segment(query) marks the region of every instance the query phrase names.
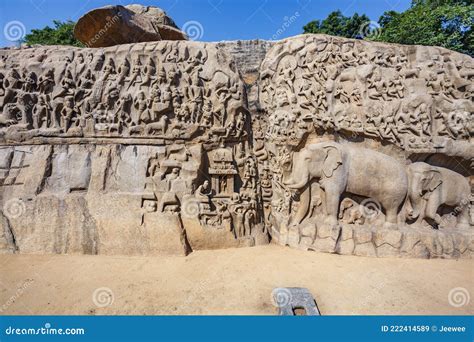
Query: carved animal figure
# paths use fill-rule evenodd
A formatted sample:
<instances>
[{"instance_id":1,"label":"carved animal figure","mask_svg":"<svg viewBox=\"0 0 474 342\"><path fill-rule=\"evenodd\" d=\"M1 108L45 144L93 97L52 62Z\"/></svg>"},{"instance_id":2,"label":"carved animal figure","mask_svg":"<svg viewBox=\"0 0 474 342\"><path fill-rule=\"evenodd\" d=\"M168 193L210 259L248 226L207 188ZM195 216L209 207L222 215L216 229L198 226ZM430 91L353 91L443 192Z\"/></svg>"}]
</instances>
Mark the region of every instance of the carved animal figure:
<instances>
[{"instance_id":1,"label":"carved animal figure","mask_svg":"<svg viewBox=\"0 0 474 342\"><path fill-rule=\"evenodd\" d=\"M425 219L431 224L438 226L441 222L441 217L437 212L441 205L445 205L453 207L457 215L458 226L464 228L469 227L469 207L471 194L470 185L467 179L460 174L446 168L433 166L423 162L416 162L409 165L407 168L409 179L408 199L412 208L408 212L408 217L419 222Z\"/></svg>"},{"instance_id":2,"label":"carved animal figure","mask_svg":"<svg viewBox=\"0 0 474 342\"><path fill-rule=\"evenodd\" d=\"M313 179L317 179L323 192L323 202L327 216L328 224L336 224L338 216L341 195L346 192L367 197L379 202L386 214L386 221L388 225L396 224L399 210L407 195L408 181L407 174L404 167L396 160L384 154L372 150L344 145L333 142L324 142L310 145L299 152L294 154L291 175L282 182L289 188L302 192L300 205L292 224L298 224L306 217L311 199L309 184Z\"/></svg>"},{"instance_id":3,"label":"carved animal figure","mask_svg":"<svg viewBox=\"0 0 474 342\"><path fill-rule=\"evenodd\" d=\"M145 134L148 135L152 133L153 132L160 131L161 134L165 134L167 129L169 120L167 116L163 115L159 120L160 121L150 123L146 125L145 130Z\"/></svg>"},{"instance_id":4,"label":"carved animal figure","mask_svg":"<svg viewBox=\"0 0 474 342\"><path fill-rule=\"evenodd\" d=\"M16 124L17 122L14 111L17 110L16 106L13 104L8 104L4 107L2 115L1 113L0 116L0 127L8 126Z\"/></svg>"}]
</instances>

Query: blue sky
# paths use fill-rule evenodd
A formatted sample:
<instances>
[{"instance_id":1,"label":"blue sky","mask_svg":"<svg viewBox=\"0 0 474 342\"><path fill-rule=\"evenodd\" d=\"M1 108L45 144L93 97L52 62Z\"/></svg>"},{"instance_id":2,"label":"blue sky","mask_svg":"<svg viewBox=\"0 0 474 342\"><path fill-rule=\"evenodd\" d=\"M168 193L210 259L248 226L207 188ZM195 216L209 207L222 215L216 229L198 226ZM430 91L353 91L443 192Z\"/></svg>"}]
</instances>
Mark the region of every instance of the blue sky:
<instances>
[{"instance_id":1,"label":"blue sky","mask_svg":"<svg viewBox=\"0 0 474 342\"><path fill-rule=\"evenodd\" d=\"M52 21L56 19L65 20L70 19L75 21L88 10L110 4L122 4L137 3L161 7L173 18L179 27L183 27L186 23L190 34L194 34L191 27L198 27L198 40L211 41L246 39L270 39L276 35L278 39L299 34L306 23L312 20L325 18L330 12L339 9L346 15L351 15L356 12L367 14L371 19L376 21L383 12L387 10L403 11L410 6L411 0L162 0L158 1L138 0L134 1L114 0L0 0L0 46L6 46L14 44L7 39L18 35L23 29L27 32L34 28L41 28L47 25L52 26ZM278 34L278 29L288 26Z\"/></svg>"}]
</instances>

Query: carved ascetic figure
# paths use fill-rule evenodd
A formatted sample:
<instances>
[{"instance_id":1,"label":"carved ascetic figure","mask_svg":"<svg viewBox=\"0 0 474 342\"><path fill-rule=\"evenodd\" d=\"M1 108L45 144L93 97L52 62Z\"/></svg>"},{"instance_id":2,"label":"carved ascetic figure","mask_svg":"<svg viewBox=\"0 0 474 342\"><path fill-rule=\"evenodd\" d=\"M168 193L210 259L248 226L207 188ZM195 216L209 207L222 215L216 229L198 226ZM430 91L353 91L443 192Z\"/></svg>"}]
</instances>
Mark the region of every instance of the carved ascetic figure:
<instances>
[{"instance_id":1,"label":"carved ascetic figure","mask_svg":"<svg viewBox=\"0 0 474 342\"><path fill-rule=\"evenodd\" d=\"M290 175L284 180L284 184L291 189L303 192L301 196L301 208L292 223L299 224L307 214L311 198L307 195L310 191L310 183L316 178L324 194L323 204L327 215L328 223L337 224L338 213L342 193L347 192L373 199L379 202L386 212L386 224L397 225L397 216L407 194L408 180L404 167L396 160L386 155L372 150L342 145L333 141L309 145L299 152L294 154Z\"/></svg>"},{"instance_id":2,"label":"carved ascetic figure","mask_svg":"<svg viewBox=\"0 0 474 342\"><path fill-rule=\"evenodd\" d=\"M409 218L416 219L420 222L424 219L437 227L442 223L441 217L438 213L438 209L443 205L450 206L457 217L458 227L465 228L469 228L469 206L471 199L471 194L470 185L466 178L454 171L441 167L433 166L423 162L416 162L409 165L407 169L409 177L409 190L408 192L411 208L409 212Z\"/></svg>"}]
</instances>

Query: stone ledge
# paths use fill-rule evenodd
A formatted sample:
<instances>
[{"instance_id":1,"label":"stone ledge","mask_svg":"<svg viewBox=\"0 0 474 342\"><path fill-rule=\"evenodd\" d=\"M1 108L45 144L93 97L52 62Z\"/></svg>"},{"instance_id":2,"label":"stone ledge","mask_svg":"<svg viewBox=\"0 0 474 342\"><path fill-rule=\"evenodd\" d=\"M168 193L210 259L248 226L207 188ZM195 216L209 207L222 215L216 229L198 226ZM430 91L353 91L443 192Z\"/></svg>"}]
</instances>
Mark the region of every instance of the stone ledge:
<instances>
[{"instance_id":1,"label":"stone ledge","mask_svg":"<svg viewBox=\"0 0 474 342\"><path fill-rule=\"evenodd\" d=\"M288 245L299 249L348 255L379 257L421 258L425 259L436 258L453 259L474 257L474 235L472 231L466 230L457 230L453 232L444 230L406 226L398 230L382 229L376 226L357 226L345 224L330 228L322 226L317 227L316 223L314 233L307 232L310 226L305 226L304 233L299 240L293 236L290 240L283 230L280 234L274 229L272 233L274 243L282 245ZM331 236L326 236L328 231L332 232ZM314 236L314 240L310 241L310 236Z\"/></svg>"}]
</instances>

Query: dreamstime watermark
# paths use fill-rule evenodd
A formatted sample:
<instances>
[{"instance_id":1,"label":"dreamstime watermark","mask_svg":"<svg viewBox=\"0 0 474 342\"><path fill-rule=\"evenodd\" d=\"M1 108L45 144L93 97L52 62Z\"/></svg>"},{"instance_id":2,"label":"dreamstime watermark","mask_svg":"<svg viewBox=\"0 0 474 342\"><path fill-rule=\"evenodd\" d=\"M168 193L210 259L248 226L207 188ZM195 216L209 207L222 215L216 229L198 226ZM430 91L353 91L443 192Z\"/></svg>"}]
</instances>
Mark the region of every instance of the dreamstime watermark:
<instances>
[{"instance_id":1,"label":"dreamstime watermark","mask_svg":"<svg viewBox=\"0 0 474 342\"><path fill-rule=\"evenodd\" d=\"M292 300L292 295L290 291L288 289L284 288L276 288L272 291L271 295L271 299L272 303L274 306L279 308L284 307L289 305Z\"/></svg>"},{"instance_id":2,"label":"dreamstime watermark","mask_svg":"<svg viewBox=\"0 0 474 342\"><path fill-rule=\"evenodd\" d=\"M96 289L93 293L92 298L93 303L98 307L101 308L107 307L113 304L115 297L114 299L114 294L112 290L110 288L106 287L101 287Z\"/></svg>"},{"instance_id":3,"label":"dreamstime watermark","mask_svg":"<svg viewBox=\"0 0 474 342\"><path fill-rule=\"evenodd\" d=\"M200 212L200 207L199 203L200 202L195 199L190 199L182 203L183 204L181 210L181 215L185 218L193 219L198 217Z\"/></svg>"},{"instance_id":4,"label":"dreamstime watermark","mask_svg":"<svg viewBox=\"0 0 474 342\"><path fill-rule=\"evenodd\" d=\"M379 37L381 35L382 31L380 24L374 21L365 21L359 28L358 37L362 39L375 39Z\"/></svg>"},{"instance_id":5,"label":"dreamstime watermark","mask_svg":"<svg viewBox=\"0 0 474 342\"><path fill-rule=\"evenodd\" d=\"M461 215L464 211L468 211L470 203L474 202L474 197L472 196L469 198L465 198L454 208L452 212L450 212L447 216L443 216L441 219L443 224L447 224L451 221L450 220L454 219L459 215Z\"/></svg>"},{"instance_id":6,"label":"dreamstime watermark","mask_svg":"<svg viewBox=\"0 0 474 342\"><path fill-rule=\"evenodd\" d=\"M461 287L457 287L452 289L451 289L448 295L448 301L450 305L456 308L458 308L469 304L470 300L470 295L469 291L465 288Z\"/></svg>"},{"instance_id":7,"label":"dreamstime watermark","mask_svg":"<svg viewBox=\"0 0 474 342\"><path fill-rule=\"evenodd\" d=\"M12 219L17 218L24 214L26 211L26 206L23 200L21 199L14 198L9 200L4 203L3 210L4 214L8 219Z\"/></svg>"},{"instance_id":8,"label":"dreamstime watermark","mask_svg":"<svg viewBox=\"0 0 474 342\"><path fill-rule=\"evenodd\" d=\"M0 307L0 313L2 313L5 311L22 296L27 289L34 283L34 279L27 279L26 281L22 283L20 287L18 287L14 294Z\"/></svg>"},{"instance_id":9,"label":"dreamstime watermark","mask_svg":"<svg viewBox=\"0 0 474 342\"><path fill-rule=\"evenodd\" d=\"M53 328L50 323L45 323L44 327L36 328L19 328L10 326L5 329L5 334L8 335L85 335L85 329L81 328Z\"/></svg>"},{"instance_id":10,"label":"dreamstime watermark","mask_svg":"<svg viewBox=\"0 0 474 342\"><path fill-rule=\"evenodd\" d=\"M202 38L204 34L204 29L201 23L197 21L192 20L187 22L183 25L182 30L187 36L190 40L194 41L198 40Z\"/></svg>"},{"instance_id":11,"label":"dreamstime watermark","mask_svg":"<svg viewBox=\"0 0 474 342\"><path fill-rule=\"evenodd\" d=\"M276 32L272 36L269 40L276 40L283 35L286 31L293 23L297 21L300 16L300 14L297 10L293 15L289 16L285 16L283 19L283 23L280 28L278 28Z\"/></svg>"},{"instance_id":12,"label":"dreamstime watermark","mask_svg":"<svg viewBox=\"0 0 474 342\"><path fill-rule=\"evenodd\" d=\"M219 6L222 4L224 0L208 0L209 5L213 8L213 11L215 11L219 13L220 13Z\"/></svg>"},{"instance_id":13,"label":"dreamstime watermark","mask_svg":"<svg viewBox=\"0 0 474 342\"><path fill-rule=\"evenodd\" d=\"M372 198L367 198L360 203L359 207L359 211L362 216L368 219L374 219L380 214L381 210L381 203L376 200Z\"/></svg>"},{"instance_id":14,"label":"dreamstime watermark","mask_svg":"<svg viewBox=\"0 0 474 342\"><path fill-rule=\"evenodd\" d=\"M4 27L4 28L3 32L5 37L8 41L15 42L21 41L24 37L26 33L26 29L25 25L21 22L16 20L8 22Z\"/></svg>"},{"instance_id":15,"label":"dreamstime watermark","mask_svg":"<svg viewBox=\"0 0 474 342\"><path fill-rule=\"evenodd\" d=\"M84 44L88 47L93 47L97 41L103 37L107 32L107 31L115 25L120 19L122 15L120 12L118 13L112 17L108 16L106 18L106 22L104 26L89 40Z\"/></svg>"}]
</instances>

